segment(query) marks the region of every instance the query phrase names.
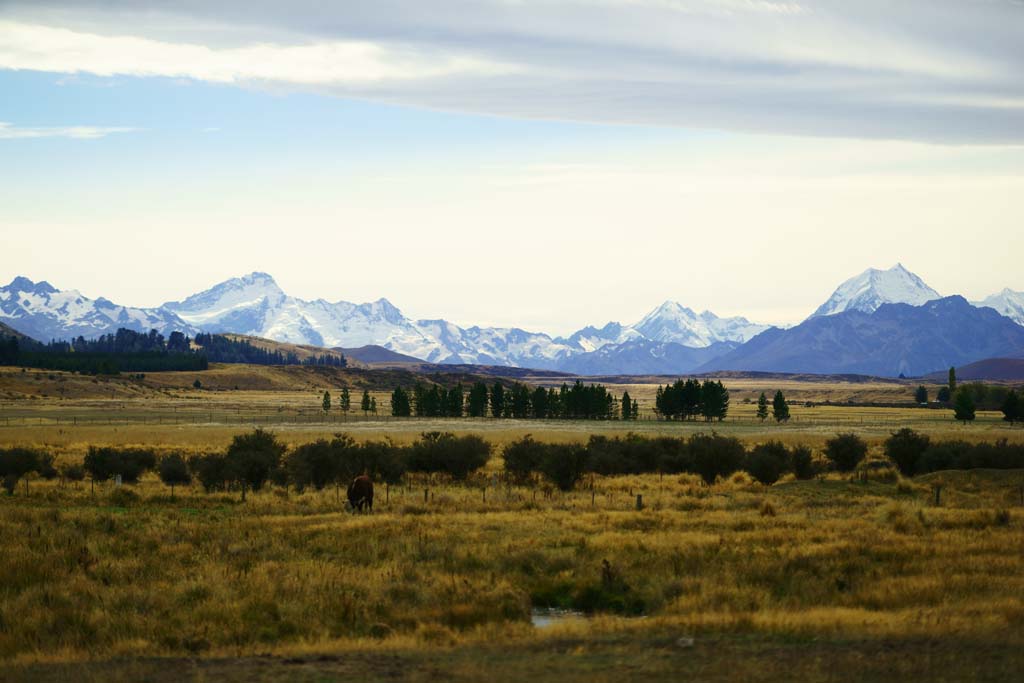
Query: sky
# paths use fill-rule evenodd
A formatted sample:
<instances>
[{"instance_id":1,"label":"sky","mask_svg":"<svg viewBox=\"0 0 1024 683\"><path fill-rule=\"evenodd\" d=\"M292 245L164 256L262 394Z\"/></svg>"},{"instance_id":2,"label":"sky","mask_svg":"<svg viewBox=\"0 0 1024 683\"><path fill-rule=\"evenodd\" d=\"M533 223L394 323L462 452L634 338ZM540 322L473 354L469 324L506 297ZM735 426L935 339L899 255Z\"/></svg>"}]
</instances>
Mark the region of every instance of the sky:
<instances>
[{"instance_id":1,"label":"sky","mask_svg":"<svg viewBox=\"0 0 1024 683\"><path fill-rule=\"evenodd\" d=\"M630 324L665 300L767 323L796 323L815 309L841 281L863 270L901 262L941 293L980 299L1003 288L1024 289L1024 3L1019 0L947 0L776 2L765 0L377 0L373 3L293 1L0 0L0 281L22 275L127 305L156 306L252 271L270 272L287 293L307 299L366 301L387 297L411 318L446 318L460 324L516 326L559 334L612 320Z\"/></svg>"}]
</instances>

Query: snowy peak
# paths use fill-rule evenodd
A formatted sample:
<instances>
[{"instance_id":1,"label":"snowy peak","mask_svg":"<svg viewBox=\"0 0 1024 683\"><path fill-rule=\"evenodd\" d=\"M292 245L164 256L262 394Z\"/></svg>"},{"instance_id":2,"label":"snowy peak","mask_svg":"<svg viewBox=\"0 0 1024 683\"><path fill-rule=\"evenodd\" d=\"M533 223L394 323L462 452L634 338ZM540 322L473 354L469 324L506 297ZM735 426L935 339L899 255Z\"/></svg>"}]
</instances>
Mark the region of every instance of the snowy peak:
<instances>
[{"instance_id":1,"label":"snowy peak","mask_svg":"<svg viewBox=\"0 0 1024 683\"><path fill-rule=\"evenodd\" d=\"M770 326L754 324L742 317L721 318L709 311L705 311L698 315L692 310L672 301L667 301L652 311L631 328L648 340L663 342L672 342L686 346L697 348L707 347L720 342L745 342Z\"/></svg>"},{"instance_id":2,"label":"snowy peak","mask_svg":"<svg viewBox=\"0 0 1024 683\"><path fill-rule=\"evenodd\" d=\"M18 292L31 293L43 295L56 293L59 291L46 281L41 281L37 283L26 277L17 275L7 287L3 288L9 292Z\"/></svg>"},{"instance_id":3,"label":"snowy peak","mask_svg":"<svg viewBox=\"0 0 1024 683\"><path fill-rule=\"evenodd\" d=\"M1018 324L1024 326L1024 292L1015 291L1009 288L1004 288L1001 292L994 294L979 302L973 302L975 306L984 307L989 307L994 309L1001 314L1013 320Z\"/></svg>"},{"instance_id":4,"label":"snowy peak","mask_svg":"<svg viewBox=\"0 0 1024 683\"><path fill-rule=\"evenodd\" d=\"M22 333L40 340L67 339L79 336L94 337L123 328L144 332L155 329L164 334L177 330L192 334L196 330L172 312L162 308L151 309L120 306L102 297L94 300L84 296L76 290L61 291L44 281L36 283L27 278L17 277L7 287L0 287L0 320Z\"/></svg>"},{"instance_id":5,"label":"snowy peak","mask_svg":"<svg viewBox=\"0 0 1024 683\"><path fill-rule=\"evenodd\" d=\"M932 300L940 298L940 294L926 284L916 275L898 263L892 268L885 270L870 268L841 284L827 301L814 312L811 317L831 315L849 310L855 310L871 313L884 303L903 303L918 306Z\"/></svg>"},{"instance_id":6,"label":"snowy peak","mask_svg":"<svg viewBox=\"0 0 1024 683\"><path fill-rule=\"evenodd\" d=\"M287 297L270 275L257 271L244 276L227 280L190 297L181 302L168 302L163 306L191 324L215 331L232 331L242 333L252 333L263 326L265 312L272 307L282 304Z\"/></svg>"}]
</instances>

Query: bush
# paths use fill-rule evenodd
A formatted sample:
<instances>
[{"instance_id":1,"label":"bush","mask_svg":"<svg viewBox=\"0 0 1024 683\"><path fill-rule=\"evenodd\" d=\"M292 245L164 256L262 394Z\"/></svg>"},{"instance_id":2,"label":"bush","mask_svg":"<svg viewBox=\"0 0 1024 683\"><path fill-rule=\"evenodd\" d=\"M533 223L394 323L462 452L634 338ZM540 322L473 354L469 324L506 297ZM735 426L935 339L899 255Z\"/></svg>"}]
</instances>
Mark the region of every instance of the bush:
<instances>
[{"instance_id":1,"label":"bush","mask_svg":"<svg viewBox=\"0 0 1024 683\"><path fill-rule=\"evenodd\" d=\"M867 443L854 433L840 434L826 442L825 455L839 472L852 472L867 454Z\"/></svg>"},{"instance_id":2,"label":"bush","mask_svg":"<svg viewBox=\"0 0 1024 683\"><path fill-rule=\"evenodd\" d=\"M799 445L791 448L790 453L790 469L796 478L802 480L812 479L816 473L811 449L805 446Z\"/></svg>"},{"instance_id":3,"label":"bush","mask_svg":"<svg viewBox=\"0 0 1024 683\"><path fill-rule=\"evenodd\" d=\"M17 447L0 450L0 477L14 476L14 482L30 472L35 472L42 475L45 470L53 470L52 463L52 456L37 450Z\"/></svg>"},{"instance_id":4,"label":"bush","mask_svg":"<svg viewBox=\"0 0 1024 683\"><path fill-rule=\"evenodd\" d=\"M256 490L261 489L266 482L279 468L286 446L278 441L273 433L257 428L252 433L235 436L226 453L226 467L229 478L243 484L243 499L246 486Z\"/></svg>"},{"instance_id":5,"label":"bush","mask_svg":"<svg viewBox=\"0 0 1024 683\"><path fill-rule=\"evenodd\" d=\"M917 463L930 444L930 440L928 436L920 434L909 428L903 428L891 435L885 442L884 446L886 455L893 461L901 473L905 476L911 476L917 471Z\"/></svg>"},{"instance_id":6,"label":"bush","mask_svg":"<svg viewBox=\"0 0 1024 683\"><path fill-rule=\"evenodd\" d=\"M328 483L339 481L341 473L339 453L332 449L331 443L324 439L320 439L312 443L304 444L295 448L288 456L284 468L287 474L287 480L300 492L310 486L317 490L322 490Z\"/></svg>"},{"instance_id":7,"label":"bush","mask_svg":"<svg viewBox=\"0 0 1024 683\"><path fill-rule=\"evenodd\" d=\"M78 482L82 481L85 477L85 470L83 466L78 464L70 464L62 467L60 471L62 477L69 481Z\"/></svg>"},{"instance_id":8,"label":"bush","mask_svg":"<svg viewBox=\"0 0 1024 683\"><path fill-rule=\"evenodd\" d=\"M726 437L713 433L710 436L698 433L691 436L688 441L688 448L692 457L696 473L700 475L707 484L713 484L718 477L726 477L742 467L746 454L745 449L739 440L733 437Z\"/></svg>"},{"instance_id":9,"label":"bush","mask_svg":"<svg viewBox=\"0 0 1024 683\"><path fill-rule=\"evenodd\" d=\"M789 463L789 453L785 445L777 441L774 441L758 445L746 456L745 468L748 473L762 484L769 485L775 483L786 470Z\"/></svg>"},{"instance_id":10,"label":"bush","mask_svg":"<svg viewBox=\"0 0 1024 683\"><path fill-rule=\"evenodd\" d=\"M101 448L90 446L84 461L84 467L94 481L104 481L119 475L124 483L136 483L143 473L154 468L156 464L156 456L152 450L135 448L127 448L121 449L110 447Z\"/></svg>"},{"instance_id":11,"label":"bush","mask_svg":"<svg viewBox=\"0 0 1024 683\"><path fill-rule=\"evenodd\" d=\"M572 490L587 470L589 451L580 444L546 444L544 450L540 465L541 472L561 490L566 491Z\"/></svg>"},{"instance_id":12,"label":"bush","mask_svg":"<svg viewBox=\"0 0 1024 683\"><path fill-rule=\"evenodd\" d=\"M174 453L162 458L159 465L158 473L162 482L171 487L172 497L175 485L187 485L191 483L192 477L185 461L180 454Z\"/></svg>"},{"instance_id":13,"label":"bush","mask_svg":"<svg viewBox=\"0 0 1024 683\"><path fill-rule=\"evenodd\" d=\"M189 459L188 464L190 472L200 483L206 493L225 490L228 478L227 467L227 460L225 454L213 453L214 454L196 455Z\"/></svg>"},{"instance_id":14,"label":"bush","mask_svg":"<svg viewBox=\"0 0 1024 683\"><path fill-rule=\"evenodd\" d=\"M355 461L359 466L359 472L364 472L373 478L391 484L395 484L401 481L407 469L408 455L407 450L395 445L389 440L366 442L360 445L354 455Z\"/></svg>"},{"instance_id":15,"label":"bush","mask_svg":"<svg viewBox=\"0 0 1024 683\"><path fill-rule=\"evenodd\" d=\"M469 473L483 467L489 459L491 448L490 444L477 435L467 435L459 437L447 432L428 432L421 435L421 439L414 444L409 455L409 470L421 472L443 472L449 474L453 479L464 480Z\"/></svg>"},{"instance_id":16,"label":"bush","mask_svg":"<svg viewBox=\"0 0 1024 683\"><path fill-rule=\"evenodd\" d=\"M532 435L528 434L522 438L507 445L503 452L504 470L515 480L521 483L527 481L532 473L539 470L544 456L546 446L532 439Z\"/></svg>"}]
</instances>

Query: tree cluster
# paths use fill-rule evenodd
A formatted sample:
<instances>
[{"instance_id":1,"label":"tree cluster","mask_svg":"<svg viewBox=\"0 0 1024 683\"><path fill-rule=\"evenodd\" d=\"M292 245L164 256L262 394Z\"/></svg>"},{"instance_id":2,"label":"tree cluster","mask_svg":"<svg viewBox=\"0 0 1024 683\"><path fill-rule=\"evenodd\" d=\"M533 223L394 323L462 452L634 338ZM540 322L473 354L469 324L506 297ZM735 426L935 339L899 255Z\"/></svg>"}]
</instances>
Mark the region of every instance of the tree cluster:
<instances>
[{"instance_id":1,"label":"tree cluster","mask_svg":"<svg viewBox=\"0 0 1024 683\"><path fill-rule=\"evenodd\" d=\"M637 419L639 405L625 394L622 401L617 400L608 389L601 385L584 385L579 379L571 386L564 384L558 389L539 387L532 388L527 385L516 383L509 386L501 382L495 382L490 386L481 381L475 382L467 393L461 383L451 388L417 383L411 391L398 387L392 392L391 405L394 417L486 417L526 419L614 419L628 415L628 419Z\"/></svg>"},{"instance_id":2,"label":"tree cluster","mask_svg":"<svg viewBox=\"0 0 1024 683\"><path fill-rule=\"evenodd\" d=\"M706 380L702 383L694 379L678 380L673 384L658 388L655 403L656 412L662 417L672 420L695 420L699 415L706 421L721 421L726 417L729 407L729 393L720 381Z\"/></svg>"}]
</instances>

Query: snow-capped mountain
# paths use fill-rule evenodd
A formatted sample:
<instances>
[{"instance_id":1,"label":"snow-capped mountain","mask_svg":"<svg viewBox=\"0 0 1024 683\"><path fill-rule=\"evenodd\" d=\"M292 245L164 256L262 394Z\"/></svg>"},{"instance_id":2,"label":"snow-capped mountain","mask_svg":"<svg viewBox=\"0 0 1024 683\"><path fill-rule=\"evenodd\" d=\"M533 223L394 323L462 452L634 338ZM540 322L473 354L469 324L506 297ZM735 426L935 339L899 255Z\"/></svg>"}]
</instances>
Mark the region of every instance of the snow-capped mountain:
<instances>
[{"instance_id":1,"label":"snow-capped mountain","mask_svg":"<svg viewBox=\"0 0 1024 683\"><path fill-rule=\"evenodd\" d=\"M979 302L972 302L975 306L992 308L1001 314L1013 320L1018 324L1024 326L1024 292L1019 292L1006 288L997 294L992 295Z\"/></svg>"},{"instance_id":2,"label":"snow-capped mountain","mask_svg":"<svg viewBox=\"0 0 1024 683\"><path fill-rule=\"evenodd\" d=\"M0 288L0 320L23 334L38 340L68 339L80 336L95 337L124 328L145 332L154 329L166 335L176 330L192 334L199 331L167 309L135 308L117 305L104 298L90 299L76 290L58 290L45 281L36 282L24 277L17 277L8 285Z\"/></svg>"},{"instance_id":3,"label":"snow-capped mountain","mask_svg":"<svg viewBox=\"0 0 1024 683\"><path fill-rule=\"evenodd\" d=\"M871 268L841 284L827 301L814 312L811 317L825 316L853 310L869 313L873 312L886 303L905 303L918 306L932 300L940 298L940 294L926 284L920 278L898 263L887 271Z\"/></svg>"},{"instance_id":4,"label":"snow-capped mountain","mask_svg":"<svg viewBox=\"0 0 1024 683\"><path fill-rule=\"evenodd\" d=\"M104 299L90 300L73 291L61 292L47 284L19 278L0 292L0 310L13 327L40 339L63 338L79 335L93 337L123 326L139 330L155 328L165 333L178 329L194 335L197 331L238 333L292 343L347 348L375 345L433 363L501 365L564 370L572 358L579 367L627 368L642 358L645 372L659 364L677 368L706 361L767 328L740 318L720 318L709 312L698 314L674 302L665 302L632 326L612 322L599 329L590 325L565 338L516 328L462 327L443 319L411 320L385 298L363 304L319 299L310 301L287 295L269 274L256 272L220 283L181 301L168 302L156 309L135 309L117 306ZM600 351L591 363L585 357Z\"/></svg>"},{"instance_id":5,"label":"snow-capped mountain","mask_svg":"<svg viewBox=\"0 0 1024 683\"><path fill-rule=\"evenodd\" d=\"M716 343L731 341L745 342L765 330L770 326L754 324L742 317L720 318L709 311L704 311L699 315L675 302L666 301L631 328L643 338L660 342L672 342L694 348L708 347Z\"/></svg>"}]
</instances>

